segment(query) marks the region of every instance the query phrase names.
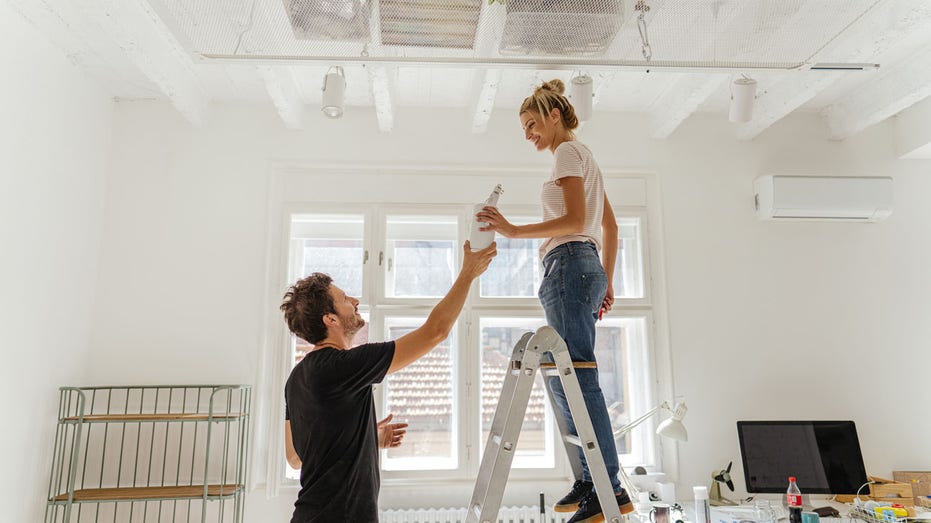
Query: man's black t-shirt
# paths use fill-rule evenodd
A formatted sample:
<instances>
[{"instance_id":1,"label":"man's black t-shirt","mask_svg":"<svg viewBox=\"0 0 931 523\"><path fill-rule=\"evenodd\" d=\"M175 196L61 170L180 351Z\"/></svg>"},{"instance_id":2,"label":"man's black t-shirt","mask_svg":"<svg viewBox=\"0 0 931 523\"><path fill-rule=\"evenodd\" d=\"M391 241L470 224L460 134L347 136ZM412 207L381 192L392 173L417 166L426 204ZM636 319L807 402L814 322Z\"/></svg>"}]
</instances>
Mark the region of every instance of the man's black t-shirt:
<instances>
[{"instance_id":1,"label":"man's black t-shirt","mask_svg":"<svg viewBox=\"0 0 931 523\"><path fill-rule=\"evenodd\" d=\"M383 381L393 357L395 344L391 342L367 344L348 350L325 348L310 352L293 370L285 386L286 416L290 423L294 447L302 462L301 475L301 488L291 523L329 523L340 522L369 523L378 521L377 500L380 486L375 405L371 385Z\"/></svg>"}]
</instances>

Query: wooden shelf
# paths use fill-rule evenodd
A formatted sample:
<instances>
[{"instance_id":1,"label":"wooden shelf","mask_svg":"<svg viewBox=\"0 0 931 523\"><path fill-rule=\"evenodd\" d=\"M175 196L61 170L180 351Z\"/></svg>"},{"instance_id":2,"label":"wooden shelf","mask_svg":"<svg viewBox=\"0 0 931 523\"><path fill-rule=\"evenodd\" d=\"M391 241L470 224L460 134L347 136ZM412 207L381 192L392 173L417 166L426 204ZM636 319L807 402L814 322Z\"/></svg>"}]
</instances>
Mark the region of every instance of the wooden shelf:
<instances>
[{"instance_id":1,"label":"wooden shelf","mask_svg":"<svg viewBox=\"0 0 931 523\"><path fill-rule=\"evenodd\" d=\"M225 414L215 414L210 418L206 413L181 413L131 414L98 414L84 415L83 422L148 422L171 421L208 421L208 419L215 421L229 421L239 419L242 415L238 413ZM77 422L80 418L76 416L63 417L63 422Z\"/></svg>"},{"instance_id":2,"label":"wooden shelf","mask_svg":"<svg viewBox=\"0 0 931 523\"><path fill-rule=\"evenodd\" d=\"M73 497L73 502L98 502L173 499L203 499L204 485L186 485L184 486L130 487L87 489L75 490ZM230 484L224 485L207 485L208 497L214 497L231 496L243 489L243 485ZM59 502L67 502L69 494L65 493L55 497L52 501Z\"/></svg>"},{"instance_id":3,"label":"wooden shelf","mask_svg":"<svg viewBox=\"0 0 931 523\"><path fill-rule=\"evenodd\" d=\"M112 509L112 518L118 518L130 504L150 513L157 507L160 513L164 502L188 504L190 523L243 523L244 511L246 454L250 416L251 388L247 385L207 385L153 385L98 387L60 387L59 409L55 419L58 427L47 493L46 523L89 523L98 516L94 505L111 505L100 514Z\"/></svg>"}]
</instances>

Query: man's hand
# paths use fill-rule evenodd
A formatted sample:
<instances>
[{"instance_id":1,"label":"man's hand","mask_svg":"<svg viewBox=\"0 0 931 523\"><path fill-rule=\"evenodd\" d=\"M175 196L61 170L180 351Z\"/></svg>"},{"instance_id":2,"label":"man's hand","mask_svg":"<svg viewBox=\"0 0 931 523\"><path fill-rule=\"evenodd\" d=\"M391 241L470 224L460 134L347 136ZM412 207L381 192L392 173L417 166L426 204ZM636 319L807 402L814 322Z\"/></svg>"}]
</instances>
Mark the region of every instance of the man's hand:
<instances>
[{"instance_id":1,"label":"man's hand","mask_svg":"<svg viewBox=\"0 0 931 523\"><path fill-rule=\"evenodd\" d=\"M463 263L459 274L472 280L479 277L488 267L490 263L497 253L496 247L496 243L492 242L489 246L482 250L472 252L468 239L462 248L464 252L463 259Z\"/></svg>"},{"instance_id":2,"label":"man's hand","mask_svg":"<svg viewBox=\"0 0 931 523\"><path fill-rule=\"evenodd\" d=\"M378 441L378 447L384 449L392 448L400 446L403 439L406 433L407 423L389 423L393 417L393 414L388 414L388 416L377 423Z\"/></svg>"}]
</instances>

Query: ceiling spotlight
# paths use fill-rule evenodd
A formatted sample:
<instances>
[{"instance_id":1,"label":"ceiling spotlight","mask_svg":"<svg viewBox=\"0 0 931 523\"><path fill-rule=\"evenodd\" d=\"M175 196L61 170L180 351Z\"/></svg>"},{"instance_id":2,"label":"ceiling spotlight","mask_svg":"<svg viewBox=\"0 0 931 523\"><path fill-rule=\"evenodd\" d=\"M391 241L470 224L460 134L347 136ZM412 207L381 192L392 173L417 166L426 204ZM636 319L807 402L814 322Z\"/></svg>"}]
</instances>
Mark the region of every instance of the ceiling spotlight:
<instances>
[{"instance_id":1,"label":"ceiling spotlight","mask_svg":"<svg viewBox=\"0 0 931 523\"><path fill-rule=\"evenodd\" d=\"M325 116L332 118L340 118L343 114L343 107L346 83L345 77L342 67L338 66L333 66L325 75L322 88L322 105L321 109Z\"/></svg>"},{"instance_id":2,"label":"ceiling spotlight","mask_svg":"<svg viewBox=\"0 0 931 523\"><path fill-rule=\"evenodd\" d=\"M729 121L733 123L742 123L749 122L752 118L753 106L757 84L756 80L745 76L735 80L731 87L731 99L729 113Z\"/></svg>"},{"instance_id":3,"label":"ceiling spotlight","mask_svg":"<svg viewBox=\"0 0 931 523\"><path fill-rule=\"evenodd\" d=\"M569 98L575 110L576 115L579 121L587 121L592 116L593 98L593 81L591 77L583 74L573 77L570 81L570 87Z\"/></svg>"}]
</instances>

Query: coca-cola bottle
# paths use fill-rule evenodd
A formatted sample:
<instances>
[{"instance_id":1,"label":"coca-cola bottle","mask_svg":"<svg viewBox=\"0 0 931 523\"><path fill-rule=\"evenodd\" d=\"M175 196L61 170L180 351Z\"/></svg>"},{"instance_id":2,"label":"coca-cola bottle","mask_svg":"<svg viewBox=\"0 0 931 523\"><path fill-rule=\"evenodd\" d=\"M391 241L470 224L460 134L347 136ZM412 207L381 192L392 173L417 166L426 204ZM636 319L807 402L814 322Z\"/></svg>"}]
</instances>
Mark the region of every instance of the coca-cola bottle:
<instances>
[{"instance_id":1,"label":"coca-cola bottle","mask_svg":"<svg viewBox=\"0 0 931 523\"><path fill-rule=\"evenodd\" d=\"M786 495L786 497L790 523L801 523L802 519L802 495L796 481L796 477L788 477L789 483Z\"/></svg>"}]
</instances>

